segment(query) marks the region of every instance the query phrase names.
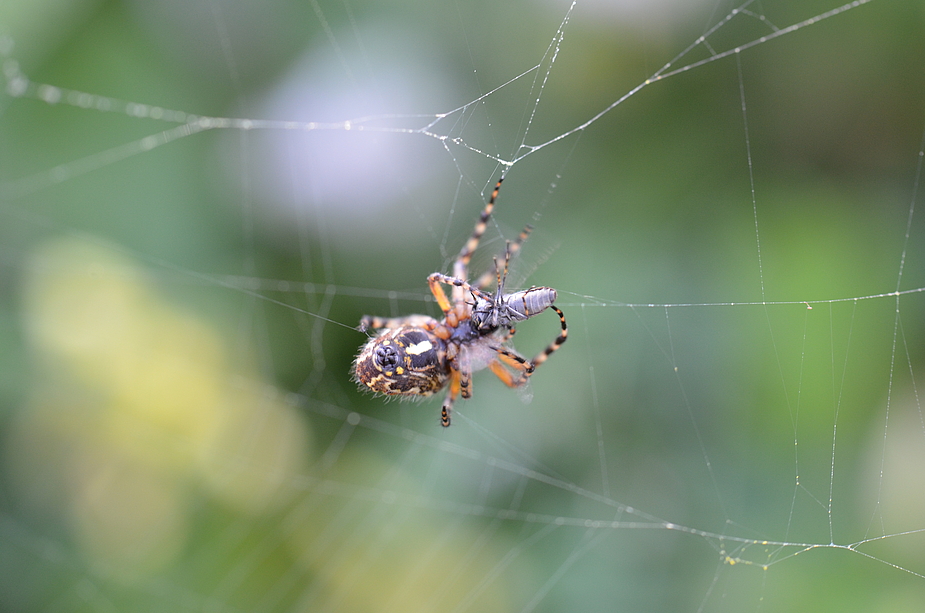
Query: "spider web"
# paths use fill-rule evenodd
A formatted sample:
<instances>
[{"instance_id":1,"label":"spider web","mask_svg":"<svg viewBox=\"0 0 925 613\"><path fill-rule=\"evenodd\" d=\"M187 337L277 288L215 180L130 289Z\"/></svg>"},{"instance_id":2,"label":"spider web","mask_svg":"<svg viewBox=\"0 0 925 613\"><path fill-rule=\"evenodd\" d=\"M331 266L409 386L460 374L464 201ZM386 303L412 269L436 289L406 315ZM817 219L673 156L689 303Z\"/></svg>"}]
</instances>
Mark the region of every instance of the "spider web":
<instances>
[{"instance_id":1,"label":"spider web","mask_svg":"<svg viewBox=\"0 0 925 613\"><path fill-rule=\"evenodd\" d=\"M0 373L0 594L5 610L134 610L209 611L914 610L925 598L925 424L921 396L925 299L921 175L925 155L924 12L906 2L529 3L479 7L318 1L257 3L204 0L192 3L6 4L0 19L0 144ZM429 272L447 271L501 173L507 178L472 270L481 274L528 221L536 228L513 264L512 283L556 287L571 339L538 370L524 398L483 371L473 378L473 399L457 402L453 427L439 428L439 400L391 403L359 393L348 379L349 363L365 337L354 329L361 315L438 314L424 282ZM558 322L546 313L520 325L514 345L530 356L556 337Z\"/></svg>"}]
</instances>

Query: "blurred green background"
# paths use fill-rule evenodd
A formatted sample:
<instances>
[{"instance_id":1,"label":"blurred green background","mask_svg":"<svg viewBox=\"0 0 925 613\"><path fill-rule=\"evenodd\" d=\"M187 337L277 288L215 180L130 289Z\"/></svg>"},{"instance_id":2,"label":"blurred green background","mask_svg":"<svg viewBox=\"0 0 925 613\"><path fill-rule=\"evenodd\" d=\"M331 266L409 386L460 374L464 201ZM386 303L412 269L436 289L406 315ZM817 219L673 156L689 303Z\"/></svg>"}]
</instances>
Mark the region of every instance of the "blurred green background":
<instances>
[{"instance_id":1,"label":"blurred green background","mask_svg":"<svg viewBox=\"0 0 925 613\"><path fill-rule=\"evenodd\" d=\"M0 5L0 43L4 90L0 95L0 602L4 611L741 611L911 611L925 603L925 425L922 406L925 295L889 293L925 287L925 235L920 178L925 112L925 4L877 0L729 57L651 83L582 130L552 143L638 86L717 23L730 21L673 65L677 69L833 9L833 1L763 1L732 17L733 3L540 2L472 3L271 0L141 1L44 0ZM347 373L364 336L353 329L362 315L436 314L425 276L449 269L505 162L515 158L473 268L480 273L528 221L537 227L512 269L513 283L556 287L570 326L570 340L532 379L529 402L482 371L449 430L439 428L439 398L420 403L387 402L357 392ZM515 346L528 355L555 338L558 323L545 314L519 327ZM201 130L197 117L245 118L252 124Z\"/></svg>"}]
</instances>

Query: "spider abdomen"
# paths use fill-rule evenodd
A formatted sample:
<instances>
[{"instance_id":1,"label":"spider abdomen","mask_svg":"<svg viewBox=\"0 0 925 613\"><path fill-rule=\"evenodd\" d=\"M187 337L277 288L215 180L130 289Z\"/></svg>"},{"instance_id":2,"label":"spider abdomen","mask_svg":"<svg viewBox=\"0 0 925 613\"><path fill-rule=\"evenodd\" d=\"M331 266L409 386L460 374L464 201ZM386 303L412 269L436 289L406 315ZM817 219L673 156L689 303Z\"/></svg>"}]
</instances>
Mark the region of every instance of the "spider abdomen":
<instances>
[{"instance_id":1,"label":"spider abdomen","mask_svg":"<svg viewBox=\"0 0 925 613\"><path fill-rule=\"evenodd\" d=\"M449 374L446 362L446 343L427 328L414 325L403 325L397 328L388 329L378 336L371 338L361 350L353 365L354 378L375 393L390 395L428 396L445 387Z\"/></svg>"}]
</instances>

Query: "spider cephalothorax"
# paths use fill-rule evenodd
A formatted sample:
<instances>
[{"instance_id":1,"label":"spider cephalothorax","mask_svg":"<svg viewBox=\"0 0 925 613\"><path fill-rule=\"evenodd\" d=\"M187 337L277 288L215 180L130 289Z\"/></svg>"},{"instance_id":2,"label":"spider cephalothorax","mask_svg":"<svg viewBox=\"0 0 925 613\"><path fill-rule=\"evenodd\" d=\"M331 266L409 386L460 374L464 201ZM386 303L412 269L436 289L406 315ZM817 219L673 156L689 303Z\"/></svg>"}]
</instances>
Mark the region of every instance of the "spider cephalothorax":
<instances>
[{"instance_id":1,"label":"spider cephalothorax","mask_svg":"<svg viewBox=\"0 0 925 613\"><path fill-rule=\"evenodd\" d=\"M429 396L449 385L441 414L441 425L449 427L451 409L457 397L469 398L471 394L471 373L486 366L509 387L519 387L525 384L536 368L566 341L568 332L564 314L553 304L557 297L556 289L548 287L535 287L510 293L503 293L510 256L517 251L532 229L528 225L515 242L506 244L503 269L496 260L494 273L487 273L474 283L468 283L468 264L487 226L503 179L497 183L489 200L477 221L472 235L460 252L454 264L452 276L434 272L427 278L430 290L444 314L442 322L422 314L396 318L362 317L360 331L379 330L363 347L353 364L353 377L361 386L378 394L411 397ZM553 342L531 360L524 358L509 345L516 324L548 309L554 310L561 322L561 332ZM480 288L496 281L495 291L489 294ZM452 304L442 287L451 287Z\"/></svg>"}]
</instances>

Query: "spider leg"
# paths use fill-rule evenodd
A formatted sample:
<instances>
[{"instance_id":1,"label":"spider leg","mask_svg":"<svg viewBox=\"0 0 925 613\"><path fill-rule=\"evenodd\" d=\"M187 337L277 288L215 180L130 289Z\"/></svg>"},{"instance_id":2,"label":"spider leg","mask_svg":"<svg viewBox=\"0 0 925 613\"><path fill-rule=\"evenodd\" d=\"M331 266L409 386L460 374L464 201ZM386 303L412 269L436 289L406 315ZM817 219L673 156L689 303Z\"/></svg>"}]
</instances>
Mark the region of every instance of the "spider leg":
<instances>
[{"instance_id":1,"label":"spider leg","mask_svg":"<svg viewBox=\"0 0 925 613\"><path fill-rule=\"evenodd\" d=\"M493 373L506 385L513 388L523 386L527 381L534 368L526 359L512 351L499 347L492 347L498 354L498 358L491 361L488 366ZM513 372L504 366L505 364L520 372L519 376L515 376Z\"/></svg>"},{"instance_id":2,"label":"spider leg","mask_svg":"<svg viewBox=\"0 0 925 613\"><path fill-rule=\"evenodd\" d=\"M453 273L456 278L465 281L468 279L468 266L472 256L478 246L479 242L487 227L488 220L489 220L504 177L501 177L496 184L489 200L476 223L472 234L461 250L454 264ZM460 300L464 299L464 293L460 290L454 290L454 300Z\"/></svg>"},{"instance_id":3,"label":"spider leg","mask_svg":"<svg viewBox=\"0 0 925 613\"><path fill-rule=\"evenodd\" d=\"M562 311L554 305L549 306L558 316L561 324L561 331L557 338L531 361L534 370L547 360L549 356L561 347L566 341L568 337L568 330L565 317Z\"/></svg>"},{"instance_id":4,"label":"spider leg","mask_svg":"<svg viewBox=\"0 0 925 613\"><path fill-rule=\"evenodd\" d=\"M484 299L491 300L491 296L472 286L469 283L462 279L435 272L428 276L428 283L432 292L445 313L449 312L452 308L445 294L440 286L441 283L461 290L463 295L462 302L465 302L465 295L468 294Z\"/></svg>"},{"instance_id":5,"label":"spider leg","mask_svg":"<svg viewBox=\"0 0 925 613\"><path fill-rule=\"evenodd\" d=\"M496 359L489 363L489 367L496 376L509 387L518 387L524 385L537 368L567 340L568 332L566 321L563 312L555 306L550 306L558 316L562 325L561 332L554 341L529 362L514 351L498 346L491 347L499 355ZM504 366L506 365L520 372L518 377ZM508 338L513 334L513 330L508 334Z\"/></svg>"},{"instance_id":6,"label":"spider leg","mask_svg":"<svg viewBox=\"0 0 925 613\"><path fill-rule=\"evenodd\" d=\"M460 374L458 370L452 370L449 387L442 406L441 415L441 425L448 428L451 424L451 414L453 405L460 391Z\"/></svg>"},{"instance_id":7,"label":"spider leg","mask_svg":"<svg viewBox=\"0 0 925 613\"><path fill-rule=\"evenodd\" d=\"M437 321L429 316L421 315L412 315L403 317L391 318L385 318L376 316L364 315L361 319L357 329L362 332L388 328L396 328L405 325L412 325L425 328L431 330L438 325Z\"/></svg>"},{"instance_id":8,"label":"spider leg","mask_svg":"<svg viewBox=\"0 0 925 613\"><path fill-rule=\"evenodd\" d=\"M471 386L472 370L468 355L464 350L457 358L457 362L454 366L455 370L459 372L460 393L463 399L467 399L471 397Z\"/></svg>"},{"instance_id":9,"label":"spider leg","mask_svg":"<svg viewBox=\"0 0 925 613\"><path fill-rule=\"evenodd\" d=\"M521 232L519 236L512 242L508 242L505 252L505 267L503 275L499 270L496 262L494 271L490 270L485 272L472 286L476 288L481 288L487 286L493 280L504 279L507 274L507 265L511 258L515 256L520 250L523 244L529 236L533 228L529 223ZM498 282L503 284L503 280Z\"/></svg>"},{"instance_id":10,"label":"spider leg","mask_svg":"<svg viewBox=\"0 0 925 613\"><path fill-rule=\"evenodd\" d=\"M444 291L440 285L441 282L446 283L443 279L444 275L438 273L434 273L428 276L428 284L430 289L440 308L445 314L451 310L451 305Z\"/></svg>"}]
</instances>

